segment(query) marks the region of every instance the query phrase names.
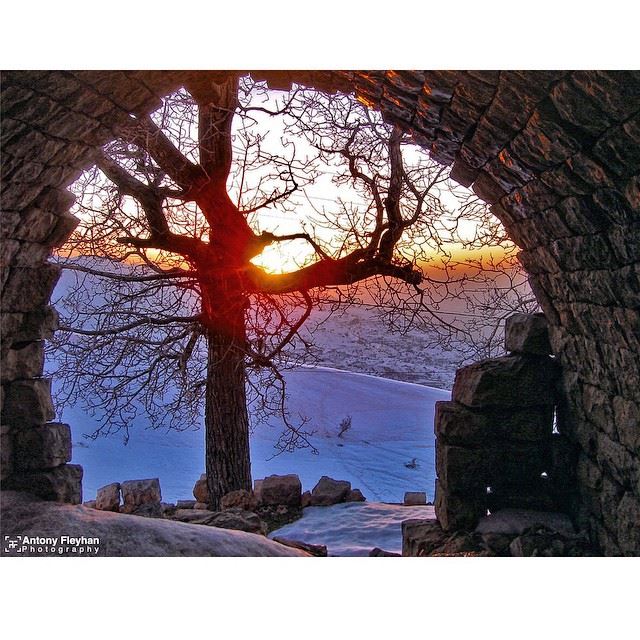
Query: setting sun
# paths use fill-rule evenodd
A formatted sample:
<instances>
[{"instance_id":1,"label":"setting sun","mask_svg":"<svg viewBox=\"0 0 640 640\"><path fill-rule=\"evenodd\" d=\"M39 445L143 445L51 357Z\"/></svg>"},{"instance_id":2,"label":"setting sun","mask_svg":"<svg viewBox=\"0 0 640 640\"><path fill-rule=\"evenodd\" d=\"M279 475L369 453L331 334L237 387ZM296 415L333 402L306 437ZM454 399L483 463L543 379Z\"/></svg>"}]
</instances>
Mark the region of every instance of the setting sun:
<instances>
[{"instance_id":1,"label":"setting sun","mask_svg":"<svg viewBox=\"0 0 640 640\"><path fill-rule=\"evenodd\" d=\"M278 274L294 272L311 262L314 255L313 250L305 241L294 240L294 241L279 243L276 245L267 246L260 254L251 260L253 264L261 268L266 272L272 274Z\"/></svg>"}]
</instances>

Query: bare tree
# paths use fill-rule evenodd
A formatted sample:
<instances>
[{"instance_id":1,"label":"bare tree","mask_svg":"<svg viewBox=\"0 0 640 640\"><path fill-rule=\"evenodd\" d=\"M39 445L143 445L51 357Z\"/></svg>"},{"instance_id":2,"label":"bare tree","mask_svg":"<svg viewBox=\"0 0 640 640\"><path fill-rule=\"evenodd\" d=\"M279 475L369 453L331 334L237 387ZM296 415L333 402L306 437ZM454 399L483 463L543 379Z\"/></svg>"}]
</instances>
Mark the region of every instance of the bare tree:
<instances>
[{"instance_id":1,"label":"bare tree","mask_svg":"<svg viewBox=\"0 0 640 640\"><path fill-rule=\"evenodd\" d=\"M442 201L442 191L450 188L446 171L416 149L400 126L390 126L349 96L294 90L274 105L263 86L232 74L221 74L190 85L165 99L162 109L148 117L133 118L117 131L118 138L97 154L96 165L78 184L80 225L60 255L75 280L62 304L64 324L54 343L64 403L86 402L101 418L100 432L127 427L138 412L145 411L155 426L190 427L204 409L207 481L214 510L228 491L251 488L248 405L254 402L262 412L280 410L288 426L279 443L281 450L310 445L304 421L289 419L284 402L284 379L280 371L308 346L299 331L315 306L325 302L336 306L354 301L364 292L380 308L393 307L390 323L429 317L451 334L462 330L437 318L437 303L477 276L473 268L459 275L446 246L457 223L455 214ZM294 242L308 247L295 270L276 274L254 262L266 248ZM312 206L306 190L330 176L332 186L349 194L327 207ZM305 208L295 232L261 231L263 220L275 211L290 214ZM263 117L284 119L276 152L266 142L264 125L256 126ZM81 286L90 277L93 287Z\"/></svg>"}]
</instances>

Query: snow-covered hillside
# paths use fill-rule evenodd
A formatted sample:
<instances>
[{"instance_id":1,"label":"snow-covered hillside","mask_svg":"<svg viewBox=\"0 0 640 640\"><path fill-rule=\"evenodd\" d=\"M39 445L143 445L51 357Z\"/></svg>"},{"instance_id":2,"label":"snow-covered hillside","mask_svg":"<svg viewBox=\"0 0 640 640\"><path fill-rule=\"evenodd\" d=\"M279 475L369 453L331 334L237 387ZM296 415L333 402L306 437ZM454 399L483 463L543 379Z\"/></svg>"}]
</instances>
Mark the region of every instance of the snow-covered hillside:
<instances>
[{"instance_id":1,"label":"snow-covered hillside","mask_svg":"<svg viewBox=\"0 0 640 640\"><path fill-rule=\"evenodd\" d=\"M392 333L380 318L377 310L366 306L353 305L341 313L336 312L329 316L328 310L321 308L313 311L303 330L312 331L311 339L316 348L314 352L319 365L446 389L451 389L456 369L464 356L459 352L433 346L435 336L413 327L404 333Z\"/></svg>"},{"instance_id":2,"label":"snow-covered hillside","mask_svg":"<svg viewBox=\"0 0 640 640\"><path fill-rule=\"evenodd\" d=\"M287 373L291 412L303 414L312 420L306 427L316 429L312 442L318 451L317 455L306 449L274 456L273 446L283 426L275 417L270 424L256 427L251 441L253 478L260 478L271 474L298 473L305 489L311 489L322 475L348 480L362 491L370 501L400 502L405 491L425 491L432 500L434 489L434 450L433 421L434 401L449 398L449 392L417 385L325 368L300 368ZM194 482L204 470L203 431L149 431L142 420L131 426L129 444L125 447L118 436L89 440L82 437L95 428L91 418L77 408L65 412L64 419L71 424L74 438L73 461L84 466L85 499L93 498L98 487L111 482L138 478L159 477L165 502L190 498ZM340 421L347 416L352 416L352 428L338 438ZM415 457L415 466L407 466Z\"/></svg>"}]
</instances>

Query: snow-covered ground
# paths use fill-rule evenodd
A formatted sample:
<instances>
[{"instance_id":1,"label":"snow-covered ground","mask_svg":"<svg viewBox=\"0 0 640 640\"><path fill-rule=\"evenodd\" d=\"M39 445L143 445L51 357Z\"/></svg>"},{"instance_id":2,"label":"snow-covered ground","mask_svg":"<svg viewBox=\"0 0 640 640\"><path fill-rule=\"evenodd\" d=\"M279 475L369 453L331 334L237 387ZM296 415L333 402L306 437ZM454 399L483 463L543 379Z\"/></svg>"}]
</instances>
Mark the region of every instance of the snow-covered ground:
<instances>
[{"instance_id":1,"label":"snow-covered ground","mask_svg":"<svg viewBox=\"0 0 640 640\"><path fill-rule=\"evenodd\" d=\"M302 449L276 456L273 446L283 428L280 420L274 417L268 425L258 425L251 439L253 478L261 478L271 474L298 473L305 489L312 489L322 475L350 481L353 487L360 488L370 501L401 502L405 491L425 491L433 499L435 471L434 462L433 412L435 401L449 398L449 391L325 368L300 368L286 373L292 414L300 413L312 419L306 427L317 430L311 439L318 452ZM95 429L95 423L80 408L65 411L64 418L72 427L74 441L73 462L83 465L85 499L94 498L97 488L110 482L159 476L165 502L190 498L194 482L204 470L203 431L148 430L141 420L131 426L129 443L125 447L118 436L90 440L82 437ZM352 428L338 438L340 421L347 416L352 416ZM405 466L415 458L415 468Z\"/></svg>"},{"instance_id":2,"label":"snow-covered ground","mask_svg":"<svg viewBox=\"0 0 640 640\"><path fill-rule=\"evenodd\" d=\"M349 481L364 493L369 502L306 508L302 519L272 534L329 546L330 555L367 555L374 546L396 552L401 550L401 522L406 519L434 517L432 507L405 507L394 503L401 502L405 491L424 491L433 499L435 474L434 457L433 413L435 401L449 398L449 391L327 368L299 368L286 373L292 414L300 413L312 419L307 427L317 430L311 439L318 453L305 448L275 456L274 444L283 426L277 418L256 428L251 439L253 478L261 478L271 474L297 473L305 490L311 490L322 475ZM159 476L164 501L191 499L194 482L203 471L204 452L202 431L155 431L146 429L142 422L132 425L127 447L118 436L88 440L82 436L96 428L91 418L76 408L65 413L65 419L71 424L74 440L73 461L84 466L84 499L92 499L99 487L111 482ZM338 436L340 422L346 416L352 416L352 426L342 437Z\"/></svg>"},{"instance_id":3,"label":"snow-covered ground","mask_svg":"<svg viewBox=\"0 0 640 640\"><path fill-rule=\"evenodd\" d=\"M346 313L332 315L325 323L325 311L315 310L310 323L320 322L314 334L318 367L302 367L285 372L289 399L288 409L293 419L299 414L311 419L304 428L315 431L310 441L319 453L304 449L278 455L273 447L284 426L276 416L255 428L251 439L252 473L254 480L272 474L297 473L305 490L311 490L322 475L349 481L363 492L369 504L306 510L304 518L280 534L326 544L334 555L366 553L375 546L398 552L400 543L400 521L417 516L411 508L385 504L401 502L405 491L424 491L433 500L435 475L433 422L434 402L448 398L459 355L430 346L431 338L415 330L403 335L390 333L375 317L375 311L365 307L350 307ZM159 477L165 502L191 498L193 485L204 470L203 431L150 430L141 415L130 427L127 447L118 434L91 440L83 436L96 430L97 422L78 406L66 409L61 418L73 427L73 462L84 466L84 500L93 499L98 488L111 482L142 478ZM350 415L352 427L339 438L340 423ZM53 298L62 293L69 276L64 274Z\"/></svg>"},{"instance_id":4,"label":"snow-covered ground","mask_svg":"<svg viewBox=\"0 0 640 640\"><path fill-rule=\"evenodd\" d=\"M395 553L402 553L401 523L405 520L416 519L435 518L434 508L430 506L408 506L380 503L347 503L324 507L307 507L302 518L270 534L270 537L278 536L309 543L327 545L329 556L367 556L372 549L376 547Z\"/></svg>"}]
</instances>

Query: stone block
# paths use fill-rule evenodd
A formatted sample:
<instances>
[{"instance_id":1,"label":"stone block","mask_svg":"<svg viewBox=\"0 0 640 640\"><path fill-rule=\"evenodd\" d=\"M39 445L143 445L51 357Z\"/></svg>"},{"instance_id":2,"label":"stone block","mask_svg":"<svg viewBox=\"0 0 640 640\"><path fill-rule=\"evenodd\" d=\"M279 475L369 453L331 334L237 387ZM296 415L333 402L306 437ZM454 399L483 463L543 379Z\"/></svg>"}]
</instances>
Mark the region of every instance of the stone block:
<instances>
[{"instance_id":1,"label":"stone block","mask_svg":"<svg viewBox=\"0 0 640 640\"><path fill-rule=\"evenodd\" d=\"M427 499L426 492L405 492L403 502L403 504L407 506L411 506L426 505Z\"/></svg>"},{"instance_id":2,"label":"stone block","mask_svg":"<svg viewBox=\"0 0 640 640\"><path fill-rule=\"evenodd\" d=\"M156 477L151 479L146 479L126 481L121 483L121 488L123 501L123 505L121 511L125 513L134 513L143 505L155 504L159 507L162 500L159 479Z\"/></svg>"},{"instance_id":3,"label":"stone block","mask_svg":"<svg viewBox=\"0 0 640 640\"><path fill-rule=\"evenodd\" d=\"M197 501L203 503L209 503L209 492L207 484L207 478L206 474L201 474L200 478L196 482L193 489L193 494L196 500Z\"/></svg>"},{"instance_id":4,"label":"stone block","mask_svg":"<svg viewBox=\"0 0 640 640\"><path fill-rule=\"evenodd\" d=\"M451 399L472 408L505 407L525 407L538 406L542 403L552 405L555 401L555 385L558 375L558 368L551 357L524 355L511 355L498 358L483 360L458 370L456 374Z\"/></svg>"},{"instance_id":5,"label":"stone block","mask_svg":"<svg viewBox=\"0 0 640 640\"><path fill-rule=\"evenodd\" d=\"M258 504L256 497L251 491L241 490L232 491L224 496L221 501L221 509L224 510L232 508L239 508L248 511L254 511Z\"/></svg>"},{"instance_id":6,"label":"stone block","mask_svg":"<svg viewBox=\"0 0 640 640\"><path fill-rule=\"evenodd\" d=\"M80 465L66 464L49 470L38 470L15 473L3 482L3 489L10 489L30 493L43 499L48 500L73 504L82 504L82 482L83 470Z\"/></svg>"},{"instance_id":7,"label":"stone block","mask_svg":"<svg viewBox=\"0 0 640 640\"><path fill-rule=\"evenodd\" d=\"M51 395L51 379L41 378L32 380L16 381L6 386L6 394L3 407L3 424L19 428L42 424L51 421L55 416Z\"/></svg>"},{"instance_id":8,"label":"stone block","mask_svg":"<svg viewBox=\"0 0 640 640\"><path fill-rule=\"evenodd\" d=\"M80 222L80 219L66 211L57 218L55 227L47 239L47 246L60 247L66 242Z\"/></svg>"},{"instance_id":9,"label":"stone block","mask_svg":"<svg viewBox=\"0 0 640 640\"><path fill-rule=\"evenodd\" d=\"M17 469L26 470L55 468L70 461L72 456L71 430L69 425L61 423L50 423L16 430L13 441L14 451L14 464Z\"/></svg>"},{"instance_id":10,"label":"stone block","mask_svg":"<svg viewBox=\"0 0 640 640\"><path fill-rule=\"evenodd\" d=\"M0 480L3 480L9 476L10 476L13 470L13 445L10 430L8 426L2 425L0 428Z\"/></svg>"},{"instance_id":11,"label":"stone block","mask_svg":"<svg viewBox=\"0 0 640 640\"><path fill-rule=\"evenodd\" d=\"M37 267L15 267L11 269L3 294L3 309L10 312L17 312L21 313L34 311L46 305L59 278L61 269L58 265L44 264Z\"/></svg>"},{"instance_id":12,"label":"stone block","mask_svg":"<svg viewBox=\"0 0 640 640\"><path fill-rule=\"evenodd\" d=\"M56 214L52 212L43 210L37 207L31 207L22 213L21 219L20 223L12 237L18 240L30 242L44 243L55 227L57 220Z\"/></svg>"},{"instance_id":13,"label":"stone block","mask_svg":"<svg viewBox=\"0 0 640 640\"><path fill-rule=\"evenodd\" d=\"M615 425L621 443L632 452L640 452L640 406L619 396L615 396L612 403Z\"/></svg>"},{"instance_id":14,"label":"stone block","mask_svg":"<svg viewBox=\"0 0 640 640\"><path fill-rule=\"evenodd\" d=\"M20 321L13 335L13 341L17 343L50 339L58 328L59 320L58 314L54 307L50 306L46 306L20 316Z\"/></svg>"},{"instance_id":15,"label":"stone block","mask_svg":"<svg viewBox=\"0 0 640 640\"><path fill-rule=\"evenodd\" d=\"M617 509L617 534L618 542L621 552L626 556L640 556L640 499L628 491L623 497Z\"/></svg>"},{"instance_id":16,"label":"stone block","mask_svg":"<svg viewBox=\"0 0 640 640\"><path fill-rule=\"evenodd\" d=\"M489 425L484 414L476 411L472 411L466 407L456 402L446 401L437 401L435 405L434 428L437 439L445 443L466 446L481 446L486 444L487 440L500 436L489 431Z\"/></svg>"},{"instance_id":17,"label":"stone block","mask_svg":"<svg viewBox=\"0 0 640 640\"><path fill-rule=\"evenodd\" d=\"M611 119L582 91L567 78L555 85L550 92L550 97L560 116L566 121L585 130L592 135L599 135L611 125Z\"/></svg>"},{"instance_id":18,"label":"stone block","mask_svg":"<svg viewBox=\"0 0 640 640\"><path fill-rule=\"evenodd\" d=\"M508 352L525 353L540 355L550 355L552 352L549 339L548 324L544 314L529 314L517 313L507 318L505 324L505 347Z\"/></svg>"},{"instance_id":19,"label":"stone block","mask_svg":"<svg viewBox=\"0 0 640 640\"><path fill-rule=\"evenodd\" d=\"M451 179L466 187L470 187L472 183L476 180L479 171L458 157L455 161L450 173Z\"/></svg>"},{"instance_id":20,"label":"stone block","mask_svg":"<svg viewBox=\"0 0 640 640\"><path fill-rule=\"evenodd\" d=\"M486 491L486 487L490 484L491 474L495 467L497 452L490 449L473 449L443 444L439 440L436 444L436 470L440 485L448 491L456 493L464 493L468 491Z\"/></svg>"},{"instance_id":21,"label":"stone block","mask_svg":"<svg viewBox=\"0 0 640 640\"><path fill-rule=\"evenodd\" d=\"M486 493L474 493L468 492L463 495L453 493L444 489L438 480L436 481L435 500L435 510L436 516L441 526L444 531L469 530L474 529L480 519L485 515L487 510L486 501Z\"/></svg>"},{"instance_id":22,"label":"stone block","mask_svg":"<svg viewBox=\"0 0 640 640\"><path fill-rule=\"evenodd\" d=\"M327 506L340 503L345 501L351 490L351 482L335 480L326 476L322 476L311 492L311 504L314 506Z\"/></svg>"},{"instance_id":23,"label":"stone block","mask_svg":"<svg viewBox=\"0 0 640 640\"><path fill-rule=\"evenodd\" d=\"M121 488L120 483L111 483L98 489L96 497L96 509L105 511L118 512L120 511L120 496Z\"/></svg>"},{"instance_id":24,"label":"stone block","mask_svg":"<svg viewBox=\"0 0 640 640\"><path fill-rule=\"evenodd\" d=\"M34 378L41 376L43 372L44 362L44 344L42 341L20 344L20 348L9 348L5 356L0 371L0 382L4 382Z\"/></svg>"},{"instance_id":25,"label":"stone block","mask_svg":"<svg viewBox=\"0 0 640 640\"><path fill-rule=\"evenodd\" d=\"M283 505L295 507L300 507L302 491L302 485L299 477L295 474L290 474L286 475L272 475L263 479L260 490L261 499L260 500L262 505Z\"/></svg>"},{"instance_id":26,"label":"stone block","mask_svg":"<svg viewBox=\"0 0 640 640\"><path fill-rule=\"evenodd\" d=\"M402 556L407 557L414 557L425 556L435 549L443 545L449 536L442 528L439 522L433 519L410 519L402 522Z\"/></svg>"},{"instance_id":27,"label":"stone block","mask_svg":"<svg viewBox=\"0 0 640 640\"><path fill-rule=\"evenodd\" d=\"M537 406L519 410L515 408L501 409L496 407L486 410L478 409L472 410L456 402L446 401L437 401L435 409L435 433L437 438L448 444L473 447L487 447L507 441L539 442L549 440L553 429L553 406Z\"/></svg>"}]
</instances>

